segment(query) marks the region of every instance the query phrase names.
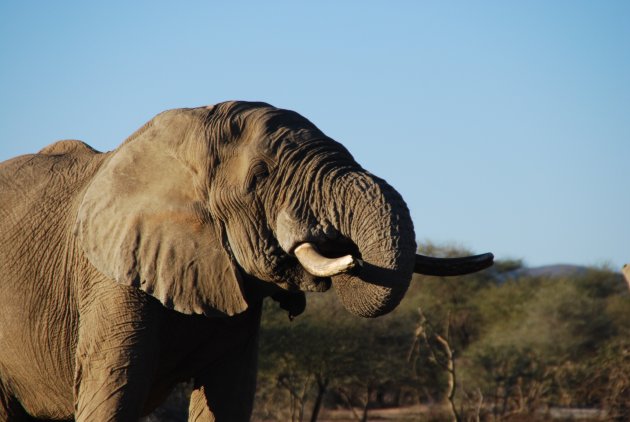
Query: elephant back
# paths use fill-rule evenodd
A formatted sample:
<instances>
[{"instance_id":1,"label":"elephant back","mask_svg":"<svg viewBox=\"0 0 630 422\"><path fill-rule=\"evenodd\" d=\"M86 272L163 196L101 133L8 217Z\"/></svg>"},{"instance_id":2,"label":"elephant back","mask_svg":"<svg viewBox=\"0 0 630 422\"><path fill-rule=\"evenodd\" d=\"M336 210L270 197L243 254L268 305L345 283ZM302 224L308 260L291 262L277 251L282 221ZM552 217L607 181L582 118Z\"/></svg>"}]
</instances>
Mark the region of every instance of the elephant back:
<instances>
[{"instance_id":1,"label":"elephant back","mask_svg":"<svg viewBox=\"0 0 630 422\"><path fill-rule=\"evenodd\" d=\"M0 164L0 223L2 229L0 236L5 232L7 224L20 222L24 228L24 217L39 213L51 218L54 213L63 214L63 204L68 205L84 187L98 168L101 161L95 158L107 155L98 152L83 142L75 140L62 140L54 143L42 149L39 153L19 156L1 163Z\"/></svg>"}]
</instances>

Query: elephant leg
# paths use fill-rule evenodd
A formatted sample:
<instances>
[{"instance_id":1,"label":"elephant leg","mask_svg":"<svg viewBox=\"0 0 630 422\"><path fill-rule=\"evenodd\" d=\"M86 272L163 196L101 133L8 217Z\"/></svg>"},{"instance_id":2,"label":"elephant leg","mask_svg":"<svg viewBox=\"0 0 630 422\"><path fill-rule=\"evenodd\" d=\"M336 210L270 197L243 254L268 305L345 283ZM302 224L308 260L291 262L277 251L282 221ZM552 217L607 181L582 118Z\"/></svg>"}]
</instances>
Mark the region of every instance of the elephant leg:
<instances>
[{"instance_id":1,"label":"elephant leg","mask_svg":"<svg viewBox=\"0 0 630 422\"><path fill-rule=\"evenodd\" d=\"M10 394L5 387L1 379L0 380L0 422L24 422L32 420L26 413L17 399Z\"/></svg>"},{"instance_id":2,"label":"elephant leg","mask_svg":"<svg viewBox=\"0 0 630 422\"><path fill-rule=\"evenodd\" d=\"M81 311L76 360L75 385L75 416L77 422L94 421L136 421L141 416L151 385L157 362L159 316L154 304L149 303L150 298L134 288L116 285L98 294L90 301L91 305Z\"/></svg>"},{"instance_id":3,"label":"elephant leg","mask_svg":"<svg viewBox=\"0 0 630 422\"><path fill-rule=\"evenodd\" d=\"M189 410L189 421L202 422L216 421L220 422L227 421L232 422L249 421L252 412L256 381L256 366L257 339L252 339L242 350L234 351L228 356L219 360L208 368L207 372L195 378L195 387L191 395Z\"/></svg>"},{"instance_id":4,"label":"elephant leg","mask_svg":"<svg viewBox=\"0 0 630 422\"><path fill-rule=\"evenodd\" d=\"M227 421L232 422L249 421L253 407L256 384L258 341L260 314L260 309L254 309L250 306L252 313L249 328L249 335L246 340L214 362L202 373L196 376L194 389L191 395L189 410L189 421L202 422L216 421L221 422Z\"/></svg>"}]
</instances>

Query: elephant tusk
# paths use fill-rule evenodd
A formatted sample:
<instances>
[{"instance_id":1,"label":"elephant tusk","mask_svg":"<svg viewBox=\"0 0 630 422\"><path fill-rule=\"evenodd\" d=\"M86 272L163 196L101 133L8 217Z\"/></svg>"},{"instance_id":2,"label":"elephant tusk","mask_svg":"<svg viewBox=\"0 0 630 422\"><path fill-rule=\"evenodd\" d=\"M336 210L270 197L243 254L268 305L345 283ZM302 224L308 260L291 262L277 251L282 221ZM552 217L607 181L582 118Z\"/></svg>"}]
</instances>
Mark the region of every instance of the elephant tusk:
<instances>
[{"instance_id":1,"label":"elephant tusk","mask_svg":"<svg viewBox=\"0 0 630 422\"><path fill-rule=\"evenodd\" d=\"M351 255L347 255L337 258L328 258L321 255L313 243L306 242L299 245L294 249L294 253L303 268L309 273L317 277L329 277L347 272L358 265L358 261Z\"/></svg>"},{"instance_id":2,"label":"elephant tusk","mask_svg":"<svg viewBox=\"0 0 630 422\"><path fill-rule=\"evenodd\" d=\"M469 274L479 271L492 266L494 257L492 253L487 253L478 255L465 257L451 258L439 258L429 257L417 254L414 268L414 272L419 274L437 276L453 276Z\"/></svg>"}]
</instances>

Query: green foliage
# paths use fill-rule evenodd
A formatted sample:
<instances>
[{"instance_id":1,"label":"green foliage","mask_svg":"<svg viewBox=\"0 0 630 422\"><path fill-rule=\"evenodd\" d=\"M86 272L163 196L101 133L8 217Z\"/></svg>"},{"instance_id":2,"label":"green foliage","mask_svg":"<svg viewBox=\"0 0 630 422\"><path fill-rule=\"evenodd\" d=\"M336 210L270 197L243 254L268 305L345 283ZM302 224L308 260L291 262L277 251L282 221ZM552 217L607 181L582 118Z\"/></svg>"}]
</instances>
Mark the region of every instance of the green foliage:
<instances>
[{"instance_id":1,"label":"green foliage","mask_svg":"<svg viewBox=\"0 0 630 422\"><path fill-rule=\"evenodd\" d=\"M395 311L381 318L367 320L355 317L343 310L332 293L309 295L307 311L291 323L274 302L266 303L261 336L260 371L256 418L270 420L305 420L318 411L317 402L329 408L353 407L356 420L366 418L369 408L418 403L446 403L449 381L456 379L453 402L457 407L453 413L463 420L479 417L496 420L523 417L545 419L544 409L559 407L586 407L602 409L610 419L624 420L630 416L630 295L620 275L604 268L594 268L563 275L539 277L530 276L520 260L498 261L494 267L474 275L444 278L415 276L407 296ZM429 244L421 253L437 256L457 256L471 253L457 248L442 248ZM447 357L444 341L448 343L456 377L449 378L446 368ZM419 309L426 317L421 322Z\"/></svg>"},{"instance_id":2,"label":"green foliage","mask_svg":"<svg viewBox=\"0 0 630 422\"><path fill-rule=\"evenodd\" d=\"M408 329L413 323L411 319L388 317L372 320L366 320L353 316L343 309L333 296L312 294L309 298L309 306L306 313L292 322L288 321L285 313L272 302L266 302L261 335L259 374L258 407L259 415L268 419L285 420L303 420L307 403L313 405L320 390L325 388L342 405L349 404L365 407L369 405L369 395L386 385L404 385L409 381L408 366L405 359L411 339L411 334ZM284 403L284 409L292 409L290 416L277 411L278 403Z\"/></svg>"}]
</instances>

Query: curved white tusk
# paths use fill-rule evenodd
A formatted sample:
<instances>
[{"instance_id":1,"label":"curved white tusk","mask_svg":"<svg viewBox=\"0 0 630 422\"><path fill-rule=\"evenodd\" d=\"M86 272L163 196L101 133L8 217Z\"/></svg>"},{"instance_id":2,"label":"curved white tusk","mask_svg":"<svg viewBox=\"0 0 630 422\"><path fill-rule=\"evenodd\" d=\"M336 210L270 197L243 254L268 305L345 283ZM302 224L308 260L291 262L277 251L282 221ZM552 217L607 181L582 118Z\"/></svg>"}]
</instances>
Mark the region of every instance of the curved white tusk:
<instances>
[{"instance_id":1,"label":"curved white tusk","mask_svg":"<svg viewBox=\"0 0 630 422\"><path fill-rule=\"evenodd\" d=\"M337 258L328 258L321 255L313 243L306 242L299 245L294 249L294 253L300 263L307 272L318 277L329 277L349 271L357 265L357 260L351 255L347 255Z\"/></svg>"}]
</instances>

